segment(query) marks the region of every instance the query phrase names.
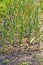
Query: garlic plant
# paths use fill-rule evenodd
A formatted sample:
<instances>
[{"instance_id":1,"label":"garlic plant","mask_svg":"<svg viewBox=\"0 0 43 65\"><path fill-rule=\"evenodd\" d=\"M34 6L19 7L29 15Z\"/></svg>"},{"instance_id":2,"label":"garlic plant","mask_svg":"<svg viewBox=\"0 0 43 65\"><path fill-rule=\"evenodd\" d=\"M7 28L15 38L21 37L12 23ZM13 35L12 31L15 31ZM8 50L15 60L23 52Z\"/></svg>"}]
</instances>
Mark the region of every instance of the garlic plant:
<instances>
[{"instance_id":1,"label":"garlic plant","mask_svg":"<svg viewBox=\"0 0 43 65\"><path fill-rule=\"evenodd\" d=\"M41 34L43 32L40 31L41 25L39 22L39 8L40 7L36 6L33 18L34 20L34 29L35 33L34 33L36 37L36 43L40 43L38 44L40 45L41 38L40 40Z\"/></svg>"},{"instance_id":2,"label":"garlic plant","mask_svg":"<svg viewBox=\"0 0 43 65\"><path fill-rule=\"evenodd\" d=\"M22 42L23 34L24 26L22 22L19 27L19 31L18 29L19 33L19 39L21 45Z\"/></svg>"}]
</instances>

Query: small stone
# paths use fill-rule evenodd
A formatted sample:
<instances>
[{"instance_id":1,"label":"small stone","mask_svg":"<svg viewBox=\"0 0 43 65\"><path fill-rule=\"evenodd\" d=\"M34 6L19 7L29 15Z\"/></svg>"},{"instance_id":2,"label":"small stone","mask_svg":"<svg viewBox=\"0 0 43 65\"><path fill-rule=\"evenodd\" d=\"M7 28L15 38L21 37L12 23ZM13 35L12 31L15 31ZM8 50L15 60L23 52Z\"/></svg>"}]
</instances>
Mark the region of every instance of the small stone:
<instances>
[{"instance_id":1,"label":"small stone","mask_svg":"<svg viewBox=\"0 0 43 65\"><path fill-rule=\"evenodd\" d=\"M0 35L2 32L2 30L0 30Z\"/></svg>"}]
</instances>

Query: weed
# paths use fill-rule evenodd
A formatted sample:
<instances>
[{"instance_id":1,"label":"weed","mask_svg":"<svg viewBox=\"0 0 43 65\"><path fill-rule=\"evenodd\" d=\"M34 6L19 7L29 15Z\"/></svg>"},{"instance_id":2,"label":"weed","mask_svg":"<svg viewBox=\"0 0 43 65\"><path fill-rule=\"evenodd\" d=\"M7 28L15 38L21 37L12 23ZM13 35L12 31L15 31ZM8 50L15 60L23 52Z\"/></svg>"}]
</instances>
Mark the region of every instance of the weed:
<instances>
[{"instance_id":1,"label":"weed","mask_svg":"<svg viewBox=\"0 0 43 65\"><path fill-rule=\"evenodd\" d=\"M40 0L40 4L41 12L43 12L43 0Z\"/></svg>"}]
</instances>

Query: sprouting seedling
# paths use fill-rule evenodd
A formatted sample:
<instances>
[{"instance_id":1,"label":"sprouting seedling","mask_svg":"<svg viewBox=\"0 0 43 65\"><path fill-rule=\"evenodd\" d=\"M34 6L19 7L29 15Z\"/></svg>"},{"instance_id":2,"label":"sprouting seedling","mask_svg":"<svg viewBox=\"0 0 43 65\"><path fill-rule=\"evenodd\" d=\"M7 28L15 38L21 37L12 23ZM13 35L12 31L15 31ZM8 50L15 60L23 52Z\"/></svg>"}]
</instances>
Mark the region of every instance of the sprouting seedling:
<instances>
[{"instance_id":1,"label":"sprouting seedling","mask_svg":"<svg viewBox=\"0 0 43 65\"><path fill-rule=\"evenodd\" d=\"M4 59L3 62L3 64L6 64L10 61L8 59Z\"/></svg>"},{"instance_id":2,"label":"sprouting seedling","mask_svg":"<svg viewBox=\"0 0 43 65\"><path fill-rule=\"evenodd\" d=\"M15 29L15 23L13 19L12 21L11 28L10 35L11 41L14 37Z\"/></svg>"},{"instance_id":3,"label":"sprouting seedling","mask_svg":"<svg viewBox=\"0 0 43 65\"><path fill-rule=\"evenodd\" d=\"M23 62L18 65L29 65L29 63L27 62Z\"/></svg>"},{"instance_id":4,"label":"sprouting seedling","mask_svg":"<svg viewBox=\"0 0 43 65\"><path fill-rule=\"evenodd\" d=\"M28 19L29 17L28 22L27 28L28 30L28 42L30 43L31 38L32 28L33 30L32 18L32 10L30 7L28 14ZM30 4L32 4L31 2ZM31 5L29 6L31 7Z\"/></svg>"},{"instance_id":5,"label":"sprouting seedling","mask_svg":"<svg viewBox=\"0 0 43 65\"><path fill-rule=\"evenodd\" d=\"M14 38L14 32L15 32L15 22L14 22L14 17L13 16L15 15L13 14L14 13L14 8L11 7L9 4L9 7L7 11L8 13L6 17L6 22L3 23L6 25L5 27L7 32L7 38L8 38L8 40L9 42L12 43L12 40ZM7 6L8 7L8 6ZM13 16L12 16L13 15Z\"/></svg>"},{"instance_id":6,"label":"sprouting seedling","mask_svg":"<svg viewBox=\"0 0 43 65\"><path fill-rule=\"evenodd\" d=\"M19 27L19 40L21 44L22 42L23 32L24 26L22 22Z\"/></svg>"},{"instance_id":7,"label":"sprouting seedling","mask_svg":"<svg viewBox=\"0 0 43 65\"><path fill-rule=\"evenodd\" d=\"M1 27L2 31L2 33L3 43L5 43L6 35L6 31L4 27L2 25L2 29Z\"/></svg>"},{"instance_id":8,"label":"sprouting seedling","mask_svg":"<svg viewBox=\"0 0 43 65\"><path fill-rule=\"evenodd\" d=\"M14 38L15 27L14 20L12 24L12 22L9 22L9 27L8 34L9 42L12 43L12 39Z\"/></svg>"},{"instance_id":9,"label":"sprouting seedling","mask_svg":"<svg viewBox=\"0 0 43 65\"><path fill-rule=\"evenodd\" d=\"M43 43L43 31L41 31L40 34L39 42L42 41Z\"/></svg>"},{"instance_id":10,"label":"sprouting seedling","mask_svg":"<svg viewBox=\"0 0 43 65\"><path fill-rule=\"evenodd\" d=\"M28 24L28 38L30 44L31 37L32 29L32 27L31 20Z\"/></svg>"},{"instance_id":11,"label":"sprouting seedling","mask_svg":"<svg viewBox=\"0 0 43 65\"><path fill-rule=\"evenodd\" d=\"M15 28L15 23L13 19L12 21L12 33L14 36Z\"/></svg>"},{"instance_id":12,"label":"sprouting seedling","mask_svg":"<svg viewBox=\"0 0 43 65\"><path fill-rule=\"evenodd\" d=\"M4 31L6 30L2 30L5 28L0 24L0 45L3 46L4 44L5 38L4 34L6 33Z\"/></svg>"},{"instance_id":13,"label":"sprouting seedling","mask_svg":"<svg viewBox=\"0 0 43 65\"><path fill-rule=\"evenodd\" d=\"M39 38L40 39L40 27L38 15L39 13L39 7L37 6L36 5L35 12L33 19L34 17L34 27L36 39L37 43ZM39 40L39 41L40 41L41 40Z\"/></svg>"}]
</instances>

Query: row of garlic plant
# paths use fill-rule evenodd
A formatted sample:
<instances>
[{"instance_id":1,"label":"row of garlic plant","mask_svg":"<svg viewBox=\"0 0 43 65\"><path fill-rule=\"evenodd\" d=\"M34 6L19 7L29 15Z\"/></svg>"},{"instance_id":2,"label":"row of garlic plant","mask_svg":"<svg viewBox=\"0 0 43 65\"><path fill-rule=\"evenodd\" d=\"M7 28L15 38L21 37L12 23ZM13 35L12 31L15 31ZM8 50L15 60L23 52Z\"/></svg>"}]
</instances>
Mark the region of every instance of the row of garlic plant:
<instances>
[{"instance_id":1,"label":"row of garlic plant","mask_svg":"<svg viewBox=\"0 0 43 65\"><path fill-rule=\"evenodd\" d=\"M17 26L17 30L19 33L19 38L18 36L20 43L22 43L23 33L23 32L26 33L24 32L25 28L26 28L26 29L28 33L28 39L27 37L29 44L31 40L32 29L33 30L34 28L36 39L36 41L38 37L39 41L40 41L39 37L40 39L40 28L38 18L38 9L39 11L38 5L37 7L34 3L34 0L14 0L16 1L12 0L7 0L9 1L5 0L7 1L4 0L6 7L6 11L5 9L6 13L4 14L3 14L3 11L2 14L4 15L5 15L3 18L4 23L4 27L2 26L1 28L3 33L2 37L3 35L3 41L5 44L5 40L8 39L9 42L12 43L12 39L13 39L15 33L14 33L16 29ZM2 9L3 9L3 8L2 7ZM38 41L37 40L37 42L38 42ZM25 27L25 26L26 26L26 27Z\"/></svg>"}]
</instances>

